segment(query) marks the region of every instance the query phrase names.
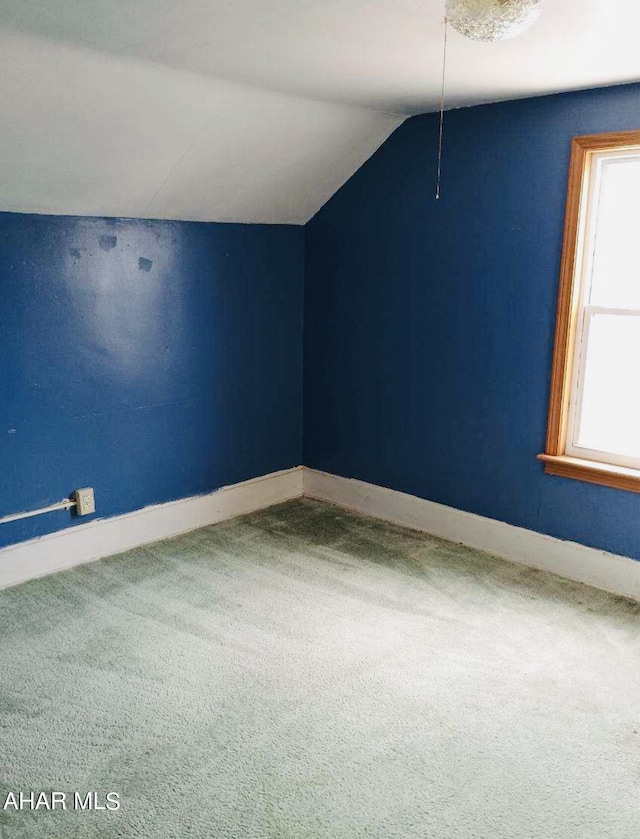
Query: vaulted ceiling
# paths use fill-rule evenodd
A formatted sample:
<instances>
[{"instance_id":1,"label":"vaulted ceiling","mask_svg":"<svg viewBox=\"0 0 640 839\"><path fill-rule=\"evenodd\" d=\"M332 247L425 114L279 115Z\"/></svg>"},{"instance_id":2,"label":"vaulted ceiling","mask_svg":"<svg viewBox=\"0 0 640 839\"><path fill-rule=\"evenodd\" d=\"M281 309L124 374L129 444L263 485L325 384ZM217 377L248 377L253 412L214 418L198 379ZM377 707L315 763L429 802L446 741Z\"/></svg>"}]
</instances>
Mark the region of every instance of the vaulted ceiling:
<instances>
[{"instance_id":1,"label":"vaulted ceiling","mask_svg":"<svg viewBox=\"0 0 640 839\"><path fill-rule=\"evenodd\" d=\"M436 109L440 93L444 0L124 0L0 0L0 210L226 221L305 223L408 115ZM447 87L450 107L640 79L640 52L637 48L640 8L636 0L545 0L542 18L518 39L487 45L450 33Z\"/></svg>"}]
</instances>

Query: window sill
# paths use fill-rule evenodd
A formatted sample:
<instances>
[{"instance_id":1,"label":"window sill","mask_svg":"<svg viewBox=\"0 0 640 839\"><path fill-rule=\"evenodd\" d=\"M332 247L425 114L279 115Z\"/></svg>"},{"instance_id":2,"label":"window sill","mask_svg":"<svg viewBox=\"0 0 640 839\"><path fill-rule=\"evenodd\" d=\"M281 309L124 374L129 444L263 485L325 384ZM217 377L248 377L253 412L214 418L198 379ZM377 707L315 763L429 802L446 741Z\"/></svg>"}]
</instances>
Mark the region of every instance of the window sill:
<instances>
[{"instance_id":1,"label":"window sill","mask_svg":"<svg viewBox=\"0 0 640 839\"><path fill-rule=\"evenodd\" d=\"M545 463L545 472L558 476L640 493L640 469L635 469L567 456L560 456L541 454L537 457Z\"/></svg>"}]
</instances>

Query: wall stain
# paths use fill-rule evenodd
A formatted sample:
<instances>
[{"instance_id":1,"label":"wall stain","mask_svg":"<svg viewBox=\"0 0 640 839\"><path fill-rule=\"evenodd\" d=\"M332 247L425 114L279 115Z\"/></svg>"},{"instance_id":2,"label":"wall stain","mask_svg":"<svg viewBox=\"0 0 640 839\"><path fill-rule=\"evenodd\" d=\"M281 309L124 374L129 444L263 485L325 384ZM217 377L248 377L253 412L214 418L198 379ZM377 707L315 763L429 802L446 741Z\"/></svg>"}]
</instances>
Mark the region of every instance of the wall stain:
<instances>
[{"instance_id":1,"label":"wall stain","mask_svg":"<svg viewBox=\"0 0 640 839\"><path fill-rule=\"evenodd\" d=\"M70 248L69 251L70 256L75 258L79 258L81 257L81 253L79 249L77 248Z\"/></svg>"},{"instance_id":2,"label":"wall stain","mask_svg":"<svg viewBox=\"0 0 640 839\"><path fill-rule=\"evenodd\" d=\"M139 259L139 270L143 271L148 272L150 271L154 261L141 257Z\"/></svg>"},{"instance_id":3,"label":"wall stain","mask_svg":"<svg viewBox=\"0 0 640 839\"><path fill-rule=\"evenodd\" d=\"M117 236L103 235L99 237L99 243L101 250L107 251L112 249L116 247L117 241Z\"/></svg>"}]
</instances>

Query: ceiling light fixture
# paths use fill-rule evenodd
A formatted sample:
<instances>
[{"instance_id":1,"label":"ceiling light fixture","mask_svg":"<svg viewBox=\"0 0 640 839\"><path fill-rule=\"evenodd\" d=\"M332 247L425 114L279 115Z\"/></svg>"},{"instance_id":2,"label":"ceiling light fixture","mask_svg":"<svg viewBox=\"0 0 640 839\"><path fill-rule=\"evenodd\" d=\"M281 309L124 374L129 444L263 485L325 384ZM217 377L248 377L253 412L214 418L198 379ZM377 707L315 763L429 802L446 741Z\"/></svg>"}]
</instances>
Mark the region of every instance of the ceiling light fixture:
<instances>
[{"instance_id":1,"label":"ceiling light fixture","mask_svg":"<svg viewBox=\"0 0 640 839\"><path fill-rule=\"evenodd\" d=\"M447 21L461 34L473 40L489 42L511 38L521 33L534 23L541 13L543 0L446 0L445 4Z\"/></svg>"},{"instance_id":2,"label":"ceiling light fixture","mask_svg":"<svg viewBox=\"0 0 640 839\"><path fill-rule=\"evenodd\" d=\"M519 35L531 26L540 15L544 0L445 0L445 5L443 63L438 150L438 163L436 183L436 199L440 198L440 190L445 98L445 87L448 25L467 38L478 41L489 42L508 39Z\"/></svg>"}]
</instances>

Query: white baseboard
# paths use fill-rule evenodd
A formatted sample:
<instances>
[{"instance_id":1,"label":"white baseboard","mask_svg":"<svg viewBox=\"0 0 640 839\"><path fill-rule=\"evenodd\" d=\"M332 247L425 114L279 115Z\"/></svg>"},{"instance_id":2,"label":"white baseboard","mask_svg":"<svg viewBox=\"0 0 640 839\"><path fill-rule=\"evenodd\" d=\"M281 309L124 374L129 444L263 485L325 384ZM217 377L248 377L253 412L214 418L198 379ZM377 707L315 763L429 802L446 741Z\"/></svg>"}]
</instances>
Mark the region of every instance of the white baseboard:
<instances>
[{"instance_id":1,"label":"white baseboard","mask_svg":"<svg viewBox=\"0 0 640 839\"><path fill-rule=\"evenodd\" d=\"M129 513L80 525L0 549L0 588L9 587L33 578L42 576L225 520L301 496L303 491L303 467L295 467L222 488L212 493L148 507Z\"/></svg>"},{"instance_id":2,"label":"white baseboard","mask_svg":"<svg viewBox=\"0 0 640 839\"><path fill-rule=\"evenodd\" d=\"M160 540L302 496L328 501L363 514L429 533L497 556L640 601L640 562L462 511L379 486L302 467L296 467L223 488L213 493L153 506L120 516L94 521L0 549L0 589Z\"/></svg>"},{"instance_id":3,"label":"white baseboard","mask_svg":"<svg viewBox=\"0 0 640 839\"><path fill-rule=\"evenodd\" d=\"M403 493L360 481L304 468L304 494L309 497L332 502L360 513L422 531L519 563L617 594L640 601L640 562L631 559L556 538L459 510Z\"/></svg>"}]
</instances>

